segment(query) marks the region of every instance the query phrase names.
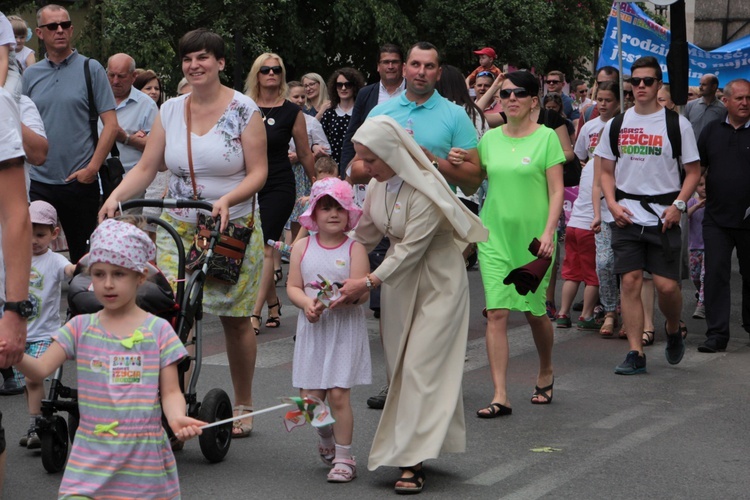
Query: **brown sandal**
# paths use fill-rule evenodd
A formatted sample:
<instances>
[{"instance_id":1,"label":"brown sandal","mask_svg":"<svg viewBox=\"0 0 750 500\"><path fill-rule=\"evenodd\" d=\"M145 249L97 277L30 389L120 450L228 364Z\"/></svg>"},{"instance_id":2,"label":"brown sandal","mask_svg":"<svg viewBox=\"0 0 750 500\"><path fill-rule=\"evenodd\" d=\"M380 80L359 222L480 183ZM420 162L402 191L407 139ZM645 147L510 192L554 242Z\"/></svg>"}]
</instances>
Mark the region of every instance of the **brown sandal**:
<instances>
[{"instance_id":1,"label":"brown sandal","mask_svg":"<svg viewBox=\"0 0 750 500\"><path fill-rule=\"evenodd\" d=\"M617 326L617 316L615 312L610 312L605 315L604 321L599 331L601 337L610 338L614 336L614 330Z\"/></svg>"}]
</instances>

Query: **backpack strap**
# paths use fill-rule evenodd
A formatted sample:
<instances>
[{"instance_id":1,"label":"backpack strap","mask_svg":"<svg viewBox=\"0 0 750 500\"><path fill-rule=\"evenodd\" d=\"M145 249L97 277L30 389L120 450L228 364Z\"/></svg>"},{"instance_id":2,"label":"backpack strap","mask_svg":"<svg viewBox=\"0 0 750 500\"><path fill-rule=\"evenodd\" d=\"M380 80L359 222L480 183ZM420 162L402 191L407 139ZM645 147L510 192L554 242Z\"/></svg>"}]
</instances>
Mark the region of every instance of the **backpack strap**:
<instances>
[{"instance_id":1,"label":"backpack strap","mask_svg":"<svg viewBox=\"0 0 750 500\"><path fill-rule=\"evenodd\" d=\"M664 107L666 115L667 134L673 151L673 158L679 160L682 152L682 141L679 120L679 114L675 111Z\"/></svg>"},{"instance_id":2,"label":"backpack strap","mask_svg":"<svg viewBox=\"0 0 750 500\"><path fill-rule=\"evenodd\" d=\"M625 113L618 113L612 120L609 133L610 145L612 153L617 160L620 156L619 143L619 135L623 122Z\"/></svg>"}]
</instances>

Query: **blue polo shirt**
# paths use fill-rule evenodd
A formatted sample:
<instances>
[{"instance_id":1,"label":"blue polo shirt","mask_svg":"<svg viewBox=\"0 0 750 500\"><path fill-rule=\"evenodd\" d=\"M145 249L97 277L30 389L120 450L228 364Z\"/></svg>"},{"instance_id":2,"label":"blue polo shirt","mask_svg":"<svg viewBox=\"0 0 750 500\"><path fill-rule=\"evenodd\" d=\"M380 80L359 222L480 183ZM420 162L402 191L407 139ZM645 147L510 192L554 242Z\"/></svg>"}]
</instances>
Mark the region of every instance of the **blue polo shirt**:
<instances>
[{"instance_id":1,"label":"blue polo shirt","mask_svg":"<svg viewBox=\"0 0 750 500\"><path fill-rule=\"evenodd\" d=\"M36 105L44 123L49 145L46 163L31 170L31 179L38 182L57 185L66 184L65 179L73 173L87 166L93 156L95 148L90 126L87 88L84 73L84 62L86 58L73 49L72 54L59 64L53 63L46 58L27 68L23 75L23 94L31 98ZM90 65L92 84L98 114L115 109L115 100L104 69L99 62L92 59Z\"/></svg>"},{"instance_id":2,"label":"blue polo shirt","mask_svg":"<svg viewBox=\"0 0 750 500\"><path fill-rule=\"evenodd\" d=\"M474 125L464 109L443 97L435 90L431 97L422 104L418 105L407 99L406 92L402 92L399 96L376 106L370 112L368 117L386 115L394 119L411 134L419 145L424 147L437 157L446 159L451 148L456 147L466 149L473 149L477 147L477 133Z\"/></svg>"},{"instance_id":3,"label":"blue polo shirt","mask_svg":"<svg viewBox=\"0 0 750 500\"><path fill-rule=\"evenodd\" d=\"M131 86L131 90L127 98L123 99L115 109L119 126L128 134L132 134L141 130L148 134L158 113L158 109L153 99L141 91ZM142 156L142 152L132 146L117 142L117 146L120 154L121 161L126 172L132 169ZM103 124L100 119L97 126L100 134L103 128Z\"/></svg>"}]
</instances>

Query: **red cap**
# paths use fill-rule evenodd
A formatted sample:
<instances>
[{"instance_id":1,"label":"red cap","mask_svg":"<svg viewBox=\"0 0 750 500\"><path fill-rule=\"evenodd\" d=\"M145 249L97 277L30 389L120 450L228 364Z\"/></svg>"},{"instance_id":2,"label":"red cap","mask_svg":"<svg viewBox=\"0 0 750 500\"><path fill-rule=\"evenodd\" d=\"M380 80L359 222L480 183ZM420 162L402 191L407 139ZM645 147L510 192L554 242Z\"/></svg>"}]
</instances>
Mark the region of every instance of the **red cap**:
<instances>
[{"instance_id":1,"label":"red cap","mask_svg":"<svg viewBox=\"0 0 750 500\"><path fill-rule=\"evenodd\" d=\"M479 55L486 55L493 59L496 59L496 54L495 50L489 47L486 47L481 49L473 52L476 54Z\"/></svg>"}]
</instances>

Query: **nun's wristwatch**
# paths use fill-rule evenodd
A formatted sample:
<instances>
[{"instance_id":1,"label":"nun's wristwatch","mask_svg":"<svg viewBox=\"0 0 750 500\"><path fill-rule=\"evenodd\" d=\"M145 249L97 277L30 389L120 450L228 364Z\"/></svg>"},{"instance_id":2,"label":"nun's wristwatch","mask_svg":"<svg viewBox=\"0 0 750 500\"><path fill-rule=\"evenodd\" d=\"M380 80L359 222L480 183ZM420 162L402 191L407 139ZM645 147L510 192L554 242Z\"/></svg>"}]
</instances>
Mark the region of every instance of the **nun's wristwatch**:
<instances>
[{"instance_id":1,"label":"nun's wristwatch","mask_svg":"<svg viewBox=\"0 0 750 500\"><path fill-rule=\"evenodd\" d=\"M365 283L366 287L368 290L369 291L373 290L375 287L375 286L369 274L367 274L365 278Z\"/></svg>"}]
</instances>

